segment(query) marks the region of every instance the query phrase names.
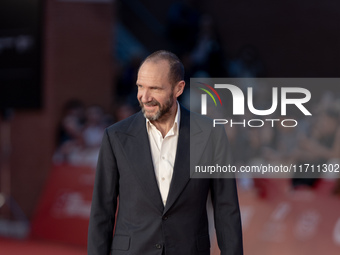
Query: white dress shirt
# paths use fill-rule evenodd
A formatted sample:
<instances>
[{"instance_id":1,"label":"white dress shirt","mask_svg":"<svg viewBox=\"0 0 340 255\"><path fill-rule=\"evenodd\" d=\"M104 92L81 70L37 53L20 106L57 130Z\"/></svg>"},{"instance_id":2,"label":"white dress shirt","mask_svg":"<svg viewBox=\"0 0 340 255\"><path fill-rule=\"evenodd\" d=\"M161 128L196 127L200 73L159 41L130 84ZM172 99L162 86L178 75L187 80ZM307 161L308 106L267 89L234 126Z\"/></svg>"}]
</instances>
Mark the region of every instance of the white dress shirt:
<instances>
[{"instance_id":1,"label":"white dress shirt","mask_svg":"<svg viewBox=\"0 0 340 255\"><path fill-rule=\"evenodd\" d=\"M172 178L176 154L179 133L180 117L180 109L178 101L177 103L177 111L173 125L164 138L159 130L147 119L146 120L147 129L150 145L155 174L158 185L164 206L166 203Z\"/></svg>"}]
</instances>

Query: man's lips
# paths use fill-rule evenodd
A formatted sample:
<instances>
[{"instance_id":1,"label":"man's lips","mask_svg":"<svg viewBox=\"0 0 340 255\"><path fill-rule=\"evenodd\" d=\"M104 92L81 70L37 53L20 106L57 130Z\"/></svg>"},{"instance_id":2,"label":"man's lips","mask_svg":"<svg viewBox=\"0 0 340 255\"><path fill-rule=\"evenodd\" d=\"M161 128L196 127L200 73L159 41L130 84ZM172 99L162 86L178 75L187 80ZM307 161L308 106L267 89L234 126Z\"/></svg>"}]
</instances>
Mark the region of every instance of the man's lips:
<instances>
[{"instance_id":1,"label":"man's lips","mask_svg":"<svg viewBox=\"0 0 340 255\"><path fill-rule=\"evenodd\" d=\"M144 105L144 110L148 112L153 112L155 110L156 106L148 106Z\"/></svg>"},{"instance_id":2,"label":"man's lips","mask_svg":"<svg viewBox=\"0 0 340 255\"><path fill-rule=\"evenodd\" d=\"M151 103L152 104L148 103L150 104L143 104L144 108L152 109L153 108L159 105L155 104Z\"/></svg>"}]
</instances>

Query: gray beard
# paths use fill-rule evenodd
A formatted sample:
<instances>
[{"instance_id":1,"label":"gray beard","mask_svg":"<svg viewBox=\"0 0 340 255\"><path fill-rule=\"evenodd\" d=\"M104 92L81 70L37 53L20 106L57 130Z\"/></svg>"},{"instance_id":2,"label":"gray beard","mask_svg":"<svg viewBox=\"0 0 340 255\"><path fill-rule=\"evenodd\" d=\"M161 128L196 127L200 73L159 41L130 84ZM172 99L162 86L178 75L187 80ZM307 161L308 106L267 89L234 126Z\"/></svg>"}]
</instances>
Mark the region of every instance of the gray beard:
<instances>
[{"instance_id":1,"label":"gray beard","mask_svg":"<svg viewBox=\"0 0 340 255\"><path fill-rule=\"evenodd\" d=\"M171 95L169 100L162 108L159 103L158 101L157 104L159 106L159 110L157 111L155 115L151 116L148 116L142 103L140 103L144 117L150 120L151 121L156 121L158 120L169 112L173 104L173 95Z\"/></svg>"}]
</instances>

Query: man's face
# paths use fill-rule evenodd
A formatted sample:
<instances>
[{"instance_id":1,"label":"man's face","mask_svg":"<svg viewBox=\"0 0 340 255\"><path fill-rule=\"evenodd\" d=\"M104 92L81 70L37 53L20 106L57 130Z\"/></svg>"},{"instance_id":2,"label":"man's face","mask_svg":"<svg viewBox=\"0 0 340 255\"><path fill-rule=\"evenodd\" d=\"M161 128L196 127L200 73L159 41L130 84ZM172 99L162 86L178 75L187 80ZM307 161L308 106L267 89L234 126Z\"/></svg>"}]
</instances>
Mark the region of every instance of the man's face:
<instances>
[{"instance_id":1,"label":"man's face","mask_svg":"<svg viewBox=\"0 0 340 255\"><path fill-rule=\"evenodd\" d=\"M164 120L170 117L171 113L175 112L176 102L177 95L174 95L174 90L176 86L172 86L170 82L168 77L169 71L169 65L167 61L161 60L155 62L151 61L146 61L140 68L137 79L137 83L138 91L137 98L139 102L145 117L152 121Z\"/></svg>"}]
</instances>

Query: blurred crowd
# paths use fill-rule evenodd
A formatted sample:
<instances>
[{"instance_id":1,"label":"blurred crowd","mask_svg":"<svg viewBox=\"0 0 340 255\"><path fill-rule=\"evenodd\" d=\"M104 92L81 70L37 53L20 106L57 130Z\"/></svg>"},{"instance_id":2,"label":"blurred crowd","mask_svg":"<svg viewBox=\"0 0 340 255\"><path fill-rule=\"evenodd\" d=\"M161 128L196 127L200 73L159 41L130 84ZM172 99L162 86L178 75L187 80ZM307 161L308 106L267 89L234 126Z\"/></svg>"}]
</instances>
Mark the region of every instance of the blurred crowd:
<instances>
[{"instance_id":1,"label":"blurred crowd","mask_svg":"<svg viewBox=\"0 0 340 255\"><path fill-rule=\"evenodd\" d=\"M57 132L57 148L53 159L56 164L68 162L67 163L78 165L87 165L94 166L98 155L98 151L105 127L113 121L111 116L104 113L103 109L99 106L94 105L86 108L82 102L78 100L72 100L67 102L64 108L62 117Z\"/></svg>"},{"instance_id":2,"label":"blurred crowd","mask_svg":"<svg viewBox=\"0 0 340 255\"><path fill-rule=\"evenodd\" d=\"M117 102L115 110L112 114L106 113L100 105L93 105L86 107L80 100L72 99L65 104L59 125L57 129L57 148L53 157L54 164L59 164L66 163L74 165L95 167L96 165L100 147L105 128L111 125L115 122L126 118L134 113L135 109L125 102Z\"/></svg>"},{"instance_id":3,"label":"blurred crowd","mask_svg":"<svg viewBox=\"0 0 340 255\"><path fill-rule=\"evenodd\" d=\"M297 128L287 128L277 125L273 128L269 125L265 125L261 128L247 128L236 126L226 128L233 152L233 165L255 165L263 163L282 164L294 164L298 165L306 163L318 165L329 162L339 162L340 156L340 96L326 91L318 103L314 105L312 117L298 119L299 124ZM256 48L252 45L244 45L236 54L231 55L220 41L218 31L213 18L209 15L198 11L190 1L174 2L167 13L166 36L171 46L169 50L177 54L184 64L186 75L186 89L184 95L179 99L185 106L189 107L189 100L190 78L199 77L222 77L247 78L266 77L265 66ZM54 162L58 163L65 162L78 165L88 165L95 166L101 140L105 127L117 121L124 119L140 109L136 97L137 92L136 83L138 68L145 55L141 53L136 53L126 62L115 61L115 95L113 99L113 115L106 114L100 106L90 106L86 108L81 102L74 100L67 103L58 131L58 147L54 156ZM317 173L310 178L303 178L297 175L292 177L292 188L315 187L321 175ZM254 181L250 178L244 178L240 183L243 188L255 187ZM333 191L340 194L340 183ZM260 101L263 95L259 92L255 97Z\"/></svg>"},{"instance_id":4,"label":"blurred crowd","mask_svg":"<svg viewBox=\"0 0 340 255\"><path fill-rule=\"evenodd\" d=\"M289 117L297 120L299 124L295 128L283 127L281 124L272 126L267 124L260 128L245 128L235 124L232 128L226 127L228 136L233 152L233 164L238 166L243 165L281 165L297 165L297 172L292 175L292 189L311 189L316 188L321 177L331 179L340 178L339 169L336 170L335 164L340 164L340 96L326 90L317 103L313 105L313 116L298 118L294 116ZM266 196L261 189L257 184L262 182L257 179L246 178L240 183L245 188L257 187L261 196ZM318 171L317 166L322 166L323 164L330 165L328 171ZM333 192L340 195L340 183L338 182L333 191ZM310 170L313 164L315 171Z\"/></svg>"}]
</instances>

